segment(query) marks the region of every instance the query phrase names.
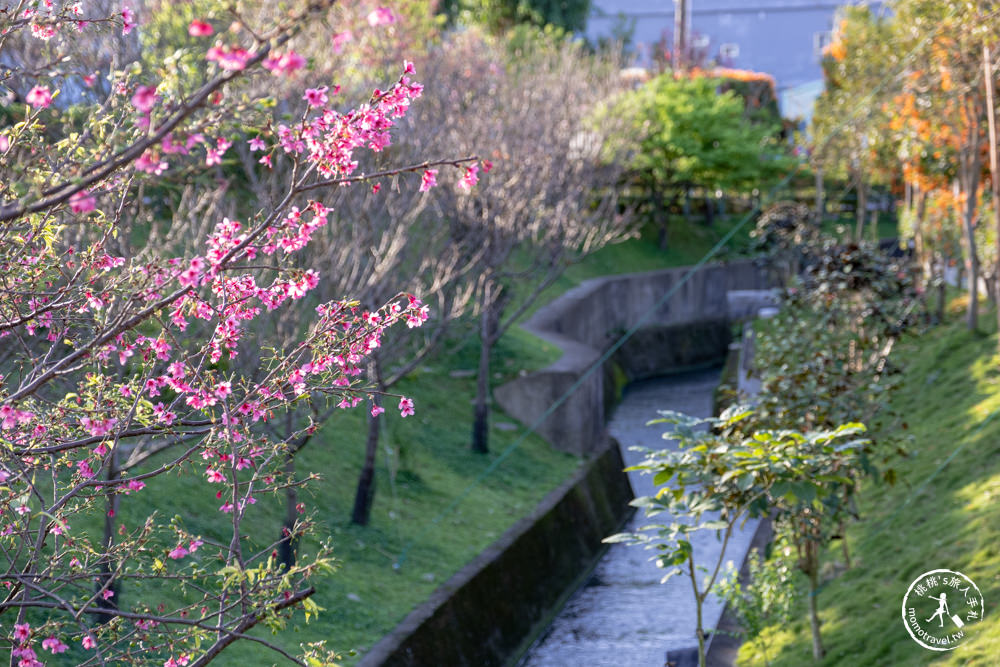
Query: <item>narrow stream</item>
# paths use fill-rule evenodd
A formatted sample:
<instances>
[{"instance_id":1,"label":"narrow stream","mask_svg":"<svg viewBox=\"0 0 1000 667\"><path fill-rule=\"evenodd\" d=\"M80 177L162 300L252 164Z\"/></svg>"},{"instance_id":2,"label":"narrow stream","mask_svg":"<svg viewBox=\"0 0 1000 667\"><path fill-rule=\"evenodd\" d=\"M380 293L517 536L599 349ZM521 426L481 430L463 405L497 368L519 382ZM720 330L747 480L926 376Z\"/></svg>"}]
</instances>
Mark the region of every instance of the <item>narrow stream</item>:
<instances>
[{"instance_id":1,"label":"narrow stream","mask_svg":"<svg viewBox=\"0 0 1000 667\"><path fill-rule=\"evenodd\" d=\"M667 653L697 647L694 595L688 578L677 575L660 585L664 572L648 560L651 553L639 547L614 544L584 586L571 597L562 611L522 660L521 667L564 667L571 665L630 667L663 667ZM662 438L664 425L645 426L646 422L657 417L657 410L668 409L698 416L710 416L713 390L719 382L720 369L714 368L635 383L629 386L609 425L609 430L621 443L626 463L631 464L641 459L641 454L628 450L633 446L656 448L673 446L672 442ZM693 535L696 563L715 562L722 546L713 532L707 531ZM726 551L726 558L739 566L749 546L758 522L752 521L734 534ZM722 604L713 596L709 596L704 609L705 628L715 628L722 613ZM629 473L636 495L651 495L655 488L649 475ZM639 512L631 521L628 529L633 530L649 520Z\"/></svg>"}]
</instances>

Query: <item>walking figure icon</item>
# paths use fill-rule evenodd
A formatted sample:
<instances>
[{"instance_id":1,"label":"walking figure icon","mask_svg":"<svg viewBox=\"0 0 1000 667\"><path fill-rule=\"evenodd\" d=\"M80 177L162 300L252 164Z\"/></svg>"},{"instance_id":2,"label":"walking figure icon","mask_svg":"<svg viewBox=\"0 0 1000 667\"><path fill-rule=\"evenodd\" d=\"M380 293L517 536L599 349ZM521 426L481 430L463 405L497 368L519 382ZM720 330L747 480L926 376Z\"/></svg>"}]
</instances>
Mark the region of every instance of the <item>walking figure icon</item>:
<instances>
[{"instance_id":1,"label":"walking figure icon","mask_svg":"<svg viewBox=\"0 0 1000 667\"><path fill-rule=\"evenodd\" d=\"M932 599L938 601L938 608L931 617L925 619L925 622L931 622L935 617L939 618L939 627L943 627L943 621L944 615L948 613L947 600L946 592L942 592L940 597L928 596Z\"/></svg>"}]
</instances>

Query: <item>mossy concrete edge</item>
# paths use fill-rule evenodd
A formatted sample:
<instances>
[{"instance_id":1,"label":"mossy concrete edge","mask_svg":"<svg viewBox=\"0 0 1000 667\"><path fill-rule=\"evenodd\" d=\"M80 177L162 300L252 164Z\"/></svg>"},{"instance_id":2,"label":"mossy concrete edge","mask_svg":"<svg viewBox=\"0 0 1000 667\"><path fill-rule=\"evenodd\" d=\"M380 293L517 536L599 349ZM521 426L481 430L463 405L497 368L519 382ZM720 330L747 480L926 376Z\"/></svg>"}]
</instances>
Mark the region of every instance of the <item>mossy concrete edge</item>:
<instances>
[{"instance_id":1,"label":"mossy concrete edge","mask_svg":"<svg viewBox=\"0 0 1000 667\"><path fill-rule=\"evenodd\" d=\"M474 667L502 666L523 650L526 638L537 634L541 625L564 600L566 593L603 553L602 539L616 531L631 514L632 489L626 474L618 443L608 438L603 450L586 461L573 477L548 495L531 514L523 518L469 564L449 579L363 657L359 667L392 666L425 666Z\"/></svg>"}]
</instances>

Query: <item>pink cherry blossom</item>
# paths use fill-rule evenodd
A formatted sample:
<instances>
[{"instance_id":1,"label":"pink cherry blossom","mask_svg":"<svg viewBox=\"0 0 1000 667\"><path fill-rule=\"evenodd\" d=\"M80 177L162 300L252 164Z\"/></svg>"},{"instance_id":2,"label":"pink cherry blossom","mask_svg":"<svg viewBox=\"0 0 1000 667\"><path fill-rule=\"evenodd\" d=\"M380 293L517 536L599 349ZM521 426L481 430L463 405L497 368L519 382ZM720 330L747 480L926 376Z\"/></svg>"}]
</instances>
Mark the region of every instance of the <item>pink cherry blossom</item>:
<instances>
[{"instance_id":1,"label":"pink cherry blossom","mask_svg":"<svg viewBox=\"0 0 1000 667\"><path fill-rule=\"evenodd\" d=\"M81 641L81 643L84 649L91 649L96 648L97 644L93 636L88 634L89 635L85 635Z\"/></svg>"},{"instance_id":2,"label":"pink cherry blossom","mask_svg":"<svg viewBox=\"0 0 1000 667\"><path fill-rule=\"evenodd\" d=\"M403 418L414 414L414 402L410 399L405 397L401 397L399 401L399 407L400 413Z\"/></svg>"},{"instance_id":3,"label":"pink cherry blossom","mask_svg":"<svg viewBox=\"0 0 1000 667\"><path fill-rule=\"evenodd\" d=\"M52 95L48 86L41 86L39 85L32 88L26 95L25 100L29 105L35 108L46 108L51 105L52 99Z\"/></svg>"},{"instance_id":4,"label":"pink cherry blossom","mask_svg":"<svg viewBox=\"0 0 1000 667\"><path fill-rule=\"evenodd\" d=\"M285 76L305 66L306 62L305 58L292 50L282 54L273 53L264 60L262 65L276 76Z\"/></svg>"},{"instance_id":5,"label":"pink cherry blossom","mask_svg":"<svg viewBox=\"0 0 1000 667\"><path fill-rule=\"evenodd\" d=\"M169 552L169 557L176 560L184 557L189 553L188 549L182 544L178 544L174 549Z\"/></svg>"},{"instance_id":6,"label":"pink cherry blossom","mask_svg":"<svg viewBox=\"0 0 1000 667\"><path fill-rule=\"evenodd\" d=\"M96 206L96 199L88 190L82 190L71 196L68 201L72 212L77 213L87 213L95 210Z\"/></svg>"},{"instance_id":7,"label":"pink cherry blossom","mask_svg":"<svg viewBox=\"0 0 1000 667\"><path fill-rule=\"evenodd\" d=\"M306 89L303 99L307 101L310 107L316 108L325 106L328 103L329 99L326 93L330 89L326 86L315 89Z\"/></svg>"},{"instance_id":8,"label":"pink cherry blossom","mask_svg":"<svg viewBox=\"0 0 1000 667\"><path fill-rule=\"evenodd\" d=\"M353 39L353 33L349 29L335 34L332 38L332 46L334 53L341 53L345 45Z\"/></svg>"},{"instance_id":9,"label":"pink cherry blossom","mask_svg":"<svg viewBox=\"0 0 1000 667\"><path fill-rule=\"evenodd\" d=\"M77 463L78 472L81 476L87 479L94 477L96 473L94 471L87 460L82 460Z\"/></svg>"},{"instance_id":10,"label":"pink cherry blossom","mask_svg":"<svg viewBox=\"0 0 1000 667\"><path fill-rule=\"evenodd\" d=\"M64 652L68 649L68 646L56 637L50 636L42 641L42 649L49 650L54 654L60 654Z\"/></svg>"},{"instance_id":11,"label":"pink cherry blossom","mask_svg":"<svg viewBox=\"0 0 1000 667\"><path fill-rule=\"evenodd\" d=\"M56 27L50 24L46 25L38 24L32 24L30 29L33 37L45 41L50 40L56 33Z\"/></svg>"},{"instance_id":12,"label":"pink cherry blossom","mask_svg":"<svg viewBox=\"0 0 1000 667\"><path fill-rule=\"evenodd\" d=\"M162 174L169 166L167 162L160 159L159 155L151 150L147 150L135 161L134 166L137 170L142 171L149 174L158 175Z\"/></svg>"},{"instance_id":13,"label":"pink cherry blossom","mask_svg":"<svg viewBox=\"0 0 1000 667\"><path fill-rule=\"evenodd\" d=\"M213 35L213 28L209 23L195 19L190 22L188 29L188 34L193 37L198 37Z\"/></svg>"},{"instance_id":14,"label":"pink cherry blossom","mask_svg":"<svg viewBox=\"0 0 1000 667\"><path fill-rule=\"evenodd\" d=\"M24 623L26 624L14 624L14 638L19 642L27 642L31 634L30 624Z\"/></svg>"},{"instance_id":15,"label":"pink cherry blossom","mask_svg":"<svg viewBox=\"0 0 1000 667\"><path fill-rule=\"evenodd\" d=\"M155 105L158 99L156 92L156 86L139 86L131 99L132 104L140 113L149 113Z\"/></svg>"},{"instance_id":16,"label":"pink cherry blossom","mask_svg":"<svg viewBox=\"0 0 1000 667\"><path fill-rule=\"evenodd\" d=\"M4 153L9 150L10 144L9 137L5 134L0 134L0 153Z\"/></svg>"},{"instance_id":17,"label":"pink cherry blossom","mask_svg":"<svg viewBox=\"0 0 1000 667\"><path fill-rule=\"evenodd\" d=\"M477 174L479 169L478 165L474 164L467 168L461 180L458 184L458 187L468 191L478 182L478 178Z\"/></svg>"},{"instance_id":18,"label":"pink cherry blossom","mask_svg":"<svg viewBox=\"0 0 1000 667\"><path fill-rule=\"evenodd\" d=\"M136 25L135 20L135 15L132 9L127 6L123 6L121 13L123 23L122 30L122 34L125 35L129 34Z\"/></svg>"},{"instance_id":19,"label":"pink cherry blossom","mask_svg":"<svg viewBox=\"0 0 1000 667\"><path fill-rule=\"evenodd\" d=\"M252 137L248 142L251 151L266 150L267 144L259 137Z\"/></svg>"},{"instance_id":20,"label":"pink cherry blossom","mask_svg":"<svg viewBox=\"0 0 1000 667\"><path fill-rule=\"evenodd\" d=\"M379 7L368 14L367 19L368 24L373 27L392 24L396 22L396 17L392 10L386 7Z\"/></svg>"},{"instance_id":21,"label":"pink cherry blossom","mask_svg":"<svg viewBox=\"0 0 1000 667\"><path fill-rule=\"evenodd\" d=\"M439 170L433 169L428 169L423 172L421 183L419 190L421 192L426 192L437 185L436 176Z\"/></svg>"},{"instance_id":22,"label":"pink cherry blossom","mask_svg":"<svg viewBox=\"0 0 1000 667\"><path fill-rule=\"evenodd\" d=\"M236 71L243 70L252 56L249 52L237 46L219 46L217 45L210 48L206 55L206 60L217 62L220 68L227 71Z\"/></svg>"},{"instance_id":23,"label":"pink cherry blossom","mask_svg":"<svg viewBox=\"0 0 1000 667\"><path fill-rule=\"evenodd\" d=\"M371 409L371 416L376 417L385 412L384 408L378 405L373 405Z\"/></svg>"}]
</instances>

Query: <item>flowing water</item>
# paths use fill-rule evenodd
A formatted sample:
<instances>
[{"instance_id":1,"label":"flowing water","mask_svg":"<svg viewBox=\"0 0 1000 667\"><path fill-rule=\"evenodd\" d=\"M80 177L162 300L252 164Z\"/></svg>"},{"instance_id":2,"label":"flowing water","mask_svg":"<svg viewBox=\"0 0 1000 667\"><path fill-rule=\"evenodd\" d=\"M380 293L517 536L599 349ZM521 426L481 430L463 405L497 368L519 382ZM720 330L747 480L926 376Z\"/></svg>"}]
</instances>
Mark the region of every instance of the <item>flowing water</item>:
<instances>
[{"instance_id":1,"label":"flowing water","mask_svg":"<svg viewBox=\"0 0 1000 667\"><path fill-rule=\"evenodd\" d=\"M576 592L520 663L522 667L563 667L574 665L628 667L663 667L667 653L697 647L694 596L689 578L678 575L661 584L664 571L648 560L651 552L636 546L613 544L583 587ZM609 424L609 430L620 442L627 465L641 460L642 454L628 450L633 446L656 448L675 446L671 441L661 438L665 425L645 426L646 422L657 417L657 410L672 410L698 416L710 416L713 391L719 380L721 369L714 368L645 381L629 385ZM715 563L722 547L713 530L693 534L695 563ZM749 546L758 522L748 522L730 538L725 557L739 567ZM713 596L709 596L703 610L705 629L715 628L722 613L722 604ZM654 493L651 476L629 473L637 497ZM638 511L626 529L632 531L649 520Z\"/></svg>"}]
</instances>

